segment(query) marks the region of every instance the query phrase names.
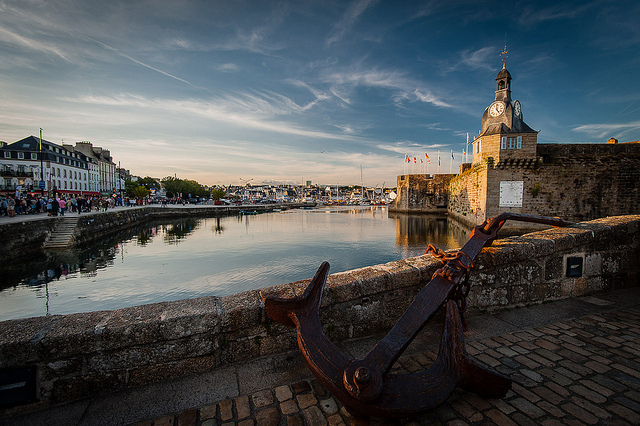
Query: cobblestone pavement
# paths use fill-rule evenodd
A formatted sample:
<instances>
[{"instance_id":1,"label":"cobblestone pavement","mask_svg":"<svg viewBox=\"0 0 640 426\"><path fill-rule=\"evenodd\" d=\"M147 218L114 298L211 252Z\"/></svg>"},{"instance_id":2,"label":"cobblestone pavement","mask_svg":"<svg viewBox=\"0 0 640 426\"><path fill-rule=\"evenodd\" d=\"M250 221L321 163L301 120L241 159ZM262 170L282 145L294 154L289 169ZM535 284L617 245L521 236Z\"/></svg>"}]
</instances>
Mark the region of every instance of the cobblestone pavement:
<instances>
[{"instance_id":1,"label":"cobblestone pavement","mask_svg":"<svg viewBox=\"0 0 640 426\"><path fill-rule=\"evenodd\" d=\"M504 399L488 399L457 389L447 402L418 418L394 420L374 419L365 420L352 418L341 404L316 381L303 381L225 400L218 403L164 416L135 424L141 426L177 425L182 426L244 425L334 425L353 424L458 425L639 425L640 421L640 304L630 307L584 316L467 343L467 351L479 362L513 378L513 388ZM435 359L436 353L428 351L401 358L394 367L394 372L412 372L424 369Z\"/></svg>"}]
</instances>

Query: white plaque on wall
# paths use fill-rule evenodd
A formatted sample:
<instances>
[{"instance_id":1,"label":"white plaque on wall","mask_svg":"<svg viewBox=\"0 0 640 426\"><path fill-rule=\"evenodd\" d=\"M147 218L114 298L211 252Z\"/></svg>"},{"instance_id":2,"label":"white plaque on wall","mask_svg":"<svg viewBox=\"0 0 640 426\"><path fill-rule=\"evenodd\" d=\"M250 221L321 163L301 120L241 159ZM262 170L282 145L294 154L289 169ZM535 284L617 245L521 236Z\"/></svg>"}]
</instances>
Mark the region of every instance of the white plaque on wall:
<instances>
[{"instance_id":1,"label":"white plaque on wall","mask_svg":"<svg viewBox=\"0 0 640 426\"><path fill-rule=\"evenodd\" d=\"M523 181L500 181L500 188L499 207L522 207L523 193Z\"/></svg>"}]
</instances>

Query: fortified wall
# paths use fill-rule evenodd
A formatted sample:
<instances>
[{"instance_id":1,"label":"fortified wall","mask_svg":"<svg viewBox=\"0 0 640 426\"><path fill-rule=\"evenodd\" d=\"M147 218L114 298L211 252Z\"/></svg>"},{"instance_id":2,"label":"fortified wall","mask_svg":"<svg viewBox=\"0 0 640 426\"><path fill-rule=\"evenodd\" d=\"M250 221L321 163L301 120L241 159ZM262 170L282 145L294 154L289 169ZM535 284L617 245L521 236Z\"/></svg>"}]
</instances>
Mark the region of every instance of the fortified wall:
<instances>
[{"instance_id":1,"label":"fortified wall","mask_svg":"<svg viewBox=\"0 0 640 426\"><path fill-rule=\"evenodd\" d=\"M448 190L449 182L456 175L450 174L438 174L434 175L424 174L411 174L397 176L397 197L389 207L389 212L416 213L441 213L446 214L448 201Z\"/></svg>"},{"instance_id":2,"label":"fortified wall","mask_svg":"<svg viewBox=\"0 0 640 426\"><path fill-rule=\"evenodd\" d=\"M495 163L491 157L472 165L450 181L448 213L458 220L472 226L482 223L485 219L506 212L554 216L573 221L580 221L603 217L640 212L640 142L619 144L538 144L536 159L507 159ZM508 198L509 185L520 185L514 192L520 199Z\"/></svg>"},{"instance_id":3,"label":"fortified wall","mask_svg":"<svg viewBox=\"0 0 640 426\"><path fill-rule=\"evenodd\" d=\"M5 392L0 399L0 418L81 399L97 394L118 391L179 377L200 373L232 363L288 351L297 347L295 329L272 322L267 318L259 291L255 290L226 297L207 297L133 307L116 310L32 318L0 322L0 381L11 393ZM483 249L470 276L471 289L467 303L473 309L496 309L525 305L638 285L640 258L640 215L605 218L495 241L492 247ZM428 282L441 263L429 254L328 276L319 313L324 332L336 343L348 339L374 335L390 329L415 296ZM302 294L309 280L263 289L267 293Z\"/></svg>"}]
</instances>

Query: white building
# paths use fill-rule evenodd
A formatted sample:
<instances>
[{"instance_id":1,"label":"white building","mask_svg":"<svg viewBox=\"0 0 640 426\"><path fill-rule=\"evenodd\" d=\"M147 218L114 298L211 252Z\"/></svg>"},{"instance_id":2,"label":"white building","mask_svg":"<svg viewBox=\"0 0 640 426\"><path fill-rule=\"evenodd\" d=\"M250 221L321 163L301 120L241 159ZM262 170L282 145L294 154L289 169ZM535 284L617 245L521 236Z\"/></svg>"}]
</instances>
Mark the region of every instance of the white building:
<instances>
[{"instance_id":1,"label":"white building","mask_svg":"<svg viewBox=\"0 0 640 426\"><path fill-rule=\"evenodd\" d=\"M42 190L47 197L55 194L92 195L99 195L95 185L90 184L91 171L97 169L97 163L81 152L76 151L33 136L28 137L0 148L0 192L5 194L24 193L40 194ZM44 180L44 188L40 188L38 183Z\"/></svg>"}]
</instances>

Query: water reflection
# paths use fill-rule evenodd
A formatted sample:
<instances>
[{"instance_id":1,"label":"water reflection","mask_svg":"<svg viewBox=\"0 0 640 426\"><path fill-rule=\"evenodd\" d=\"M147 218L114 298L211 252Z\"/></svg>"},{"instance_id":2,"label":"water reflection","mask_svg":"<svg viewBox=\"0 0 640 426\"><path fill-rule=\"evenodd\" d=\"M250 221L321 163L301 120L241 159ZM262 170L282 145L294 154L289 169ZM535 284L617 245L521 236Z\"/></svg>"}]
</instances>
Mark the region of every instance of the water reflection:
<instances>
[{"instance_id":1,"label":"water reflection","mask_svg":"<svg viewBox=\"0 0 640 426\"><path fill-rule=\"evenodd\" d=\"M0 320L32 316L109 309L155 302L208 295L222 296L242 291L310 278L321 261L330 261L332 273L423 254L429 243L443 249L461 247L469 237L470 230L447 218L421 215L388 214L386 209L373 207L296 210L278 213L198 219L192 218L151 222L125 230L118 234L70 252L55 252L40 255L0 268Z\"/></svg>"}]
</instances>

